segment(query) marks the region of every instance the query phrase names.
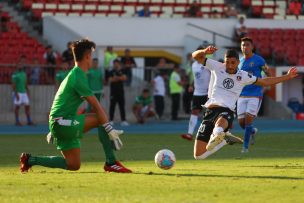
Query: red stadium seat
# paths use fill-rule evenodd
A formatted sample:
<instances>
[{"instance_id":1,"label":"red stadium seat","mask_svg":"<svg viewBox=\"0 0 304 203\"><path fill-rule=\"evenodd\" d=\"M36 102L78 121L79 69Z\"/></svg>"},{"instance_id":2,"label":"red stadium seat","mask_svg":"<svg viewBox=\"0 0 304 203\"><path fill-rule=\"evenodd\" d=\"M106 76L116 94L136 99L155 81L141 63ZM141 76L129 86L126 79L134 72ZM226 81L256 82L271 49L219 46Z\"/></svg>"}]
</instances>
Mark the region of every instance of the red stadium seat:
<instances>
[{"instance_id":1,"label":"red stadium seat","mask_svg":"<svg viewBox=\"0 0 304 203\"><path fill-rule=\"evenodd\" d=\"M275 63L283 63L283 62L285 58L285 51L286 53L285 47L281 46L275 46L273 49L273 55Z\"/></svg>"},{"instance_id":2,"label":"red stadium seat","mask_svg":"<svg viewBox=\"0 0 304 203\"><path fill-rule=\"evenodd\" d=\"M299 58L298 63L298 65L304 66L304 58Z\"/></svg>"},{"instance_id":3,"label":"red stadium seat","mask_svg":"<svg viewBox=\"0 0 304 203\"><path fill-rule=\"evenodd\" d=\"M27 11L31 9L33 1L31 0L23 0L21 1L22 9Z\"/></svg>"},{"instance_id":4,"label":"red stadium seat","mask_svg":"<svg viewBox=\"0 0 304 203\"><path fill-rule=\"evenodd\" d=\"M242 0L241 6L246 9L250 7L251 5L251 0Z\"/></svg>"},{"instance_id":5,"label":"red stadium seat","mask_svg":"<svg viewBox=\"0 0 304 203\"><path fill-rule=\"evenodd\" d=\"M263 44L263 45L259 47L258 51L260 55L267 59L271 58L272 54L272 51L269 45L267 44Z\"/></svg>"},{"instance_id":6,"label":"red stadium seat","mask_svg":"<svg viewBox=\"0 0 304 203\"><path fill-rule=\"evenodd\" d=\"M252 9L252 16L257 17L261 17L262 13L262 6L253 6Z\"/></svg>"}]
</instances>

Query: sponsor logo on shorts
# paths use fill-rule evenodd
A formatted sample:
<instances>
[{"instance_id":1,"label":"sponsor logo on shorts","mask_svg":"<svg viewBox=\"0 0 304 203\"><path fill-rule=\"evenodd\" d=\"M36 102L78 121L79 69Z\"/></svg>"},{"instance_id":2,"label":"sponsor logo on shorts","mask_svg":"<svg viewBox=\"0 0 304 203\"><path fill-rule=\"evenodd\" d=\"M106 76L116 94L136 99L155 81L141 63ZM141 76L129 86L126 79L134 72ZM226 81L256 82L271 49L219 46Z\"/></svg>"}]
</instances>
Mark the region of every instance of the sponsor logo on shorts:
<instances>
[{"instance_id":1,"label":"sponsor logo on shorts","mask_svg":"<svg viewBox=\"0 0 304 203\"><path fill-rule=\"evenodd\" d=\"M73 125L78 125L80 123L78 121L74 120L73 123Z\"/></svg>"}]
</instances>

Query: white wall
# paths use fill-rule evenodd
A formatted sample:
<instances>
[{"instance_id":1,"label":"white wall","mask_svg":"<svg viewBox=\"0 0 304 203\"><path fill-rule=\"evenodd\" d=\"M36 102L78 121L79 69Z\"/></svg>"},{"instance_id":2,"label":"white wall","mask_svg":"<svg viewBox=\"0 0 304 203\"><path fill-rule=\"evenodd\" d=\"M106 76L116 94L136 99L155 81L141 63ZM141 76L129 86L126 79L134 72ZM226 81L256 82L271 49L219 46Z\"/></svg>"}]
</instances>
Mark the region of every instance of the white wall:
<instances>
[{"instance_id":1,"label":"white wall","mask_svg":"<svg viewBox=\"0 0 304 203\"><path fill-rule=\"evenodd\" d=\"M297 98L301 103L303 100L303 94L302 90L303 88L302 79L301 77L297 77L292 80L282 83L276 85L276 100L277 102L281 102L285 105L287 105L289 99L292 98ZM287 72L290 67L276 67L276 76L280 76ZM298 67L298 72L303 73L304 73L304 67Z\"/></svg>"},{"instance_id":2,"label":"white wall","mask_svg":"<svg viewBox=\"0 0 304 203\"><path fill-rule=\"evenodd\" d=\"M67 41L82 37L88 37L94 41L95 41L98 46L103 47L110 45L117 47L125 47L158 49L162 48L178 54L183 54L183 48L185 44L185 36L188 35L195 37L202 40L212 41L212 34L196 29L198 28L189 27L186 23L192 23L220 33L229 36L233 35L233 28L237 21L232 19L215 20L207 19L197 19L185 18L181 19L161 18L130 18L78 17L46 16L43 21L43 28L44 38L54 45L54 47L62 51L65 49L65 45L62 41ZM218 46L231 46L232 44L229 40L217 38Z\"/></svg>"},{"instance_id":3,"label":"white wall","mask_svg":"<svg viewBox=\"0 0 304 203\"><path fill-rule=\"evenodd\" d=\"M48 40L56 49L62 52L66 47L66 42L84 37L88 37L97 43L97 45L102 51L107 45L111 45L115 48L150 49L162 49L178 55L182 56L189 50L184 50L187 42L186 38L190 36L201 41L206 40L212 43L212 34L187 25L188 22L224 35L232 37L234 33L234 27L237 23L237 19L218 19L168 18L137 18L97 17L78 17L48 16L43 18L43 28L44 38ZM261 28L304 28L304 21L298 20L278 20L256 19L246 19L245 23L248 27ZM220 37L216 37L216 45L220 47L236 45L229 40ZM193 49L197 47L196 45Z\"/></svg>"}]
</instances>

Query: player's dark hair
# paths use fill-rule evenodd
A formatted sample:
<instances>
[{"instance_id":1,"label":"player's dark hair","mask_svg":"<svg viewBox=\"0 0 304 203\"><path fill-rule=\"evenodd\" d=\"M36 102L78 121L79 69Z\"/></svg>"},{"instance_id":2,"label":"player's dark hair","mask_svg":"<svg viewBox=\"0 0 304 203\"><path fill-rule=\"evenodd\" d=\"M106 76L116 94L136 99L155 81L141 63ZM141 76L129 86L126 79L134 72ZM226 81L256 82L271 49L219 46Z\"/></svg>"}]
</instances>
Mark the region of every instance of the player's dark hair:
<instances>
[{"instance_id":1,"label":"player's dark hair","mask_svg":"<svg viewBox=\"0 0 304 203\"><path fill-rule=\"evenodd\" d=\"M98 62L98 58L93 58L93 62L94 61Z\"/></svg>"},{"instance_id":2,"label":"player's dark hair","mask_svg":"<svg viewBox=\"0 0 304 203\"><path fill-rule=\"evenodd\" d=\"M202 45L199 45L196 50L202 50L206 48Z\"/></svg>"},{"instance_id":3,"label":"player's dark hair","mask_svg":"<svg viewBox=\"0 0 304 203\"><path fill-rule=\"evenodd\" d=\"M145 90L144 88L142 92L145 93L149 93L149 89L145 88Z\"/></svg>"},{"instance_id":4,"label":"player's dark hair","mask_svg":"<svg viewBox=\"0 0 304 203\"><path fill-rule=\"evenodd\" d=\"M228 49L225 54L225 57L228 58L235 58L239 60L239 55L237 51L233 49Z\"/></svg>"},{"instance_id":5,"label":"player's dark hair","mask_svg":"<svg viewBox=\"0 0 304 203\"><path fill-rule=\"evenodd\" d=\"M120 64L121 63L120 60L116 59L112 62L115 63L119 63Z\"/></svg>"},{"instance_id":6,"label":"player's dark hair","mask_svg":"<svg viewBox=\"0 0 304 203\"><path fill-rule=\"evenodd\" d=\"M179 69L180 68L179 64L177 64L175 63L173 67L173 69Z\"/></svg>"},{"instance_id":7,"label":"player's dark hair","mask_svg":"<svg viewBox=\"0 0 304 203\"><path fill-rule=\"evenodd\" d=\"M163 76L167 75L168 74L164 71L160 71L158 74L158 75Z\"/></svg>"},{"instance_id":8,"label":"player's dark hair","mask_svg":"<svg viewBox=\"0 0 304 203\"><path fill-rule=\"evenodd\" d=\"M72 44L72 50L75 62L76 60L77 62L82 60L85 54L89 51L91 52L96 47L95 43L87 39L80 39L82 40L74 41Z\"/></svg>"},{"instance_id":9,"label":"player's dark hair","mask_svg":"<svg viewBox=\"0 0 304 203\"><path fill-rule=\"evenodd\" d=\"M242 39L241 37L241 42L246 42L246 41L251 43L252 45L253 43L253 42L252 38L248 37L243 37Z\"/></svg>"}]
</instances>

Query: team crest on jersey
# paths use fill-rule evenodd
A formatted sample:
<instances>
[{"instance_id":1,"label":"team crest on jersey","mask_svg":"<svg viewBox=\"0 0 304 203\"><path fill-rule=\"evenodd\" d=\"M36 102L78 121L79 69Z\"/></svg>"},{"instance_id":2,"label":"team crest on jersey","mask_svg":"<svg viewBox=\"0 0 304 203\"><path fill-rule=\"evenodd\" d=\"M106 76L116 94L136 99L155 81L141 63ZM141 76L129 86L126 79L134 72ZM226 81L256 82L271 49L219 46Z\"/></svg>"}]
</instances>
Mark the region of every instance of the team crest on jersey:
<instances>
[{"instance_id":1,"label":"team crest on jersey","mask_svg":"<svg viewBox=\"0 0 304 203\"><path fill-rule=\"evenodd\" d=\"M226 89L230 89L234 87L234 81L230 78L226 78L225 80L224 78L223 85Z\"/></svg>"},{"instance_id":2,"label":"team crest on jersey","mask_svg":"<svg viewBox=\"0 0 304 203\"><path fill-rule=\"evenodd\" d=\"M251 67L253 67L254 66L254 62L252 62L248 65Z\"/></svg>"},{"instance_id":3,"label":"team crest on jersey","mask_svg":"<svg viewBox=\"0 0 304 203\"><path fill-rule=\"evenodd\" d=\"M195 75L196 78L199 79L201 75L200 72L196 72Z\"/></svg>"},{"instance_id":4,"label":"team crest on jersey","mask_svg":"<svg viewBox=\"0 0 304 203\"><path fill-rule=\"evenodd\" d=\"M237 80L240 81L241 81L242 77L241 76L237 76Z\"/></svg>"}]
</instances>

